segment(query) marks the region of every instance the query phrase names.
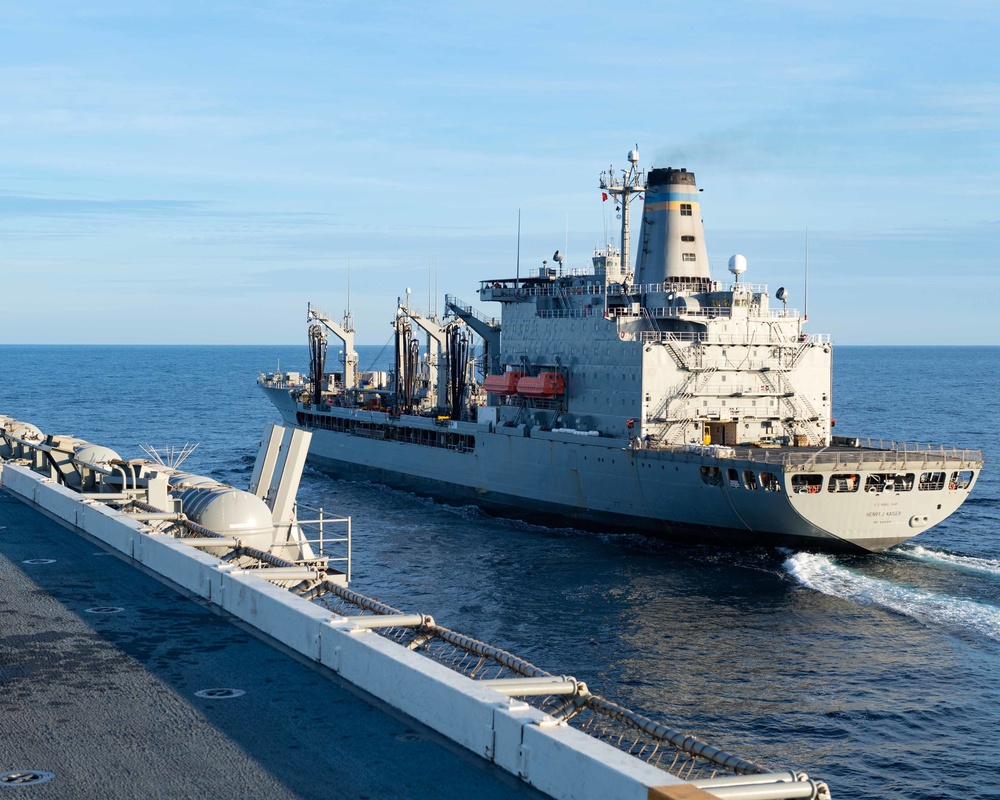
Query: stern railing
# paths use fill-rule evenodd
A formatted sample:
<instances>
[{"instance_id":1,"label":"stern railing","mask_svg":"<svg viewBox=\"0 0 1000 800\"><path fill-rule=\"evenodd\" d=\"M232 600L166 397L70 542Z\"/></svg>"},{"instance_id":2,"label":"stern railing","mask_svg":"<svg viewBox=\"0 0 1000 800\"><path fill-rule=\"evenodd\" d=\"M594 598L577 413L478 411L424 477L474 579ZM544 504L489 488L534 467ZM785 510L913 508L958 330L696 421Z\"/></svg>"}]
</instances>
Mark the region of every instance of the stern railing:
<instances>
[{"instance_id":1,"label":"stern railing","mask_svg":"<svg viewBox=\"0 0 1000 800\"><path fill-rule=\"evenodd\" d=\"M723 459L741 460L781 466L787 468L800 468L810 465L857 466L889 466L900 467L949 464L955 466L981 467L984 461L982 451L977 449L966 449L911 443L901 443L870 439L855 439L856 445L849 447L839 446L831 448L822 447L802 448L793 450L743 446L726 447L689 445L666 446L653 449L670 450Z\"/></svg>"}]
</instances>

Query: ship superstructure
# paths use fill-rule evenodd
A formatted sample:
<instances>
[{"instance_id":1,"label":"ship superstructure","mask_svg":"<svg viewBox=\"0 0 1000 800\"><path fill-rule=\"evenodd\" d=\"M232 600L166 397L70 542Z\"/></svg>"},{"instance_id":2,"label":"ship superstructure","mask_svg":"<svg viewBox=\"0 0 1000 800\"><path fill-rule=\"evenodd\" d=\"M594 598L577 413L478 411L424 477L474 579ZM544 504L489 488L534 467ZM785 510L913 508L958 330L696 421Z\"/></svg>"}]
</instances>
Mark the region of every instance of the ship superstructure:
<instances>
[{"instance_id":1,"label":"ship superstructure","mask_svg":"<svg viewBox=\"0 0 1000 800\"><path fill-rule=\"evenodd\" d=\"M501 318L489 319L453 296L446 297L446 319L418 313L403 299L397 302L395 370L389 373L357 373L349 315L342 326L310 307L314 379L292 374L261 375L260 383L287 420L315 432L309 457L326 468L522 516L542 515L692 540L731 538L878 551L915 535L949 516L967 497L983 464L980 451L888 445L832 435L832 348L829 335L805 333L803 316L787 306L788 292L779 287L772 302L768 287L740 281L748 264L741 254L729 259L732 283L712 279L694 173L662 167L642 172L634 149L626 171L601 175L601 194L615 203L622 219L621 249L608 244L594 253L589 270L567 270L559 252L528 278L493 278L480 283L480 301L500 303ZM319 357L324 328L345 342L343 371L327 375ZM630 206L636 197L644 198L639 231L632 232ZM477 376L471 339L473 331L484 341ZM634 269L628 246L638 243Z\"/></svg>"}]
</instances>

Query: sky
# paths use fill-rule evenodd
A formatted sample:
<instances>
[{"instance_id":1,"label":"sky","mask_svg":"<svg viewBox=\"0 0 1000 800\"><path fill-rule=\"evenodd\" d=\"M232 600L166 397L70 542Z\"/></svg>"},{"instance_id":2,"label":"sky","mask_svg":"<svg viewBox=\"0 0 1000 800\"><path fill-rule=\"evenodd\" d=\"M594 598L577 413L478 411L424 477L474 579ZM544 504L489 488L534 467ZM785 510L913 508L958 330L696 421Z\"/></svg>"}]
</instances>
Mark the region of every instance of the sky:
<instances>
[{"instance_id":1,"label":"sky","mask_svg":"<svg viewBox=\"0 0 1000 800\"><path fill-rule=\"evenodd\" d=\"M618 223L597 187L600 171L625 167L628 150L638 145L642 167L684 167L696 173L713 277L727 280L726 262L737 251L750 262L744 280L788 288L791 305L803 308L808 240L808 328L841 344L1000 344L1000 277L1000 4L991 0L954 2L823 0L551 2L186 2L12 2L0 0L0 343L304 344L307 302L339 319L350 302L361 345L386 343L397 298L411 289L413 306L442 310L445 292L494 315L497 306L478 303L479 280L514 276L519 252L522 275L562 249L566 267L582 268Z\"/></svg>"}]
</instances>

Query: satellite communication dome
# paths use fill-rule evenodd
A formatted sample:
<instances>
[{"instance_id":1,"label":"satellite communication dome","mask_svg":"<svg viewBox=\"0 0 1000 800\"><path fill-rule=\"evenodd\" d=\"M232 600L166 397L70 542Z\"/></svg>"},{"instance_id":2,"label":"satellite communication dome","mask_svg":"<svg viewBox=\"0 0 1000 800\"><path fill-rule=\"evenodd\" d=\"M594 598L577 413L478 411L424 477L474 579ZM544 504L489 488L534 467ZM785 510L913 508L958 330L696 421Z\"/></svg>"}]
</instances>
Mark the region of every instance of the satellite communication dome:
<instances>
[{"instance_id":1,"label":"satellite communication dome","mask_svg":"<svg viewBox=\"0 0 1000 800\"><path fill-rule=\"evenodd\" d=\"M639 161L639 154L637 149L631 149L628 154L628 159L630 163L634 164Z\"/></svg>"},{"instance_id":2,"label":"satellite communication dome","mask_svg":"<svg viewBox=\"0 0 1000 800\"><path fill-rule=\"evenodd\" d=\"M729 271L738 276L747 270L747 260L743 255L737 254L729 258L728 267Z\"/></svg>"}]
</instances>

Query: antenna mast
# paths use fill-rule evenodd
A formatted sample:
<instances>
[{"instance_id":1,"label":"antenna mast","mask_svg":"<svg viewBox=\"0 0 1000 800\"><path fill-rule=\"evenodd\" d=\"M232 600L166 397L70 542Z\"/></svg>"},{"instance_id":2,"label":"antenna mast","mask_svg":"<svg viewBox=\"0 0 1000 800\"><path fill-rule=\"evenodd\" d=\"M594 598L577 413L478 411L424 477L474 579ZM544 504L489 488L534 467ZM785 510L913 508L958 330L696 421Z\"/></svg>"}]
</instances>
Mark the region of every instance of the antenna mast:
<instances>
[{"instance_id":1,"label":"antenna mast","mask_svg":"<svg viewBox=\"0 0 1000 800\"><path fill-rule=\"evenodd\" d=\"M343 325L344 330L350 332L354 331L352 314L351 313L351 257L348 253L347 287L347 306L344 314Z\"/></svg>"},{"instance_id":2,"label":"antenna mast","mask_svg":"<svg viewBox=\"0 0 1000 800\"><path fill-rule=\"evenodd\" d=\"M638 167L639 155L637 147L628 153L630 167L627 171L623 170L621 179L615 179L613 168L609 168L609 172L601 174L600 183L600 188L616 198L616 203L621 212L620 216L622 220L621 237L621 262L623 271L627 274L631 274L630 239L630 203L634 195L646 190L643 184L644 174Z\"/></svg>"},{"instance_id":3,"label":"antenna mast","mask_svg":"<svg viewBox=\"0 0 1000 800\"><path fill-rule=\"evenodd\" d=\"M804 313L803 320L808 321L808 291L809 269L809 233L808 228L806 228L805 249L805 276L804 299Z\"/></svg>"},{"instance_id":4,"label":"antenna mast","mask_svg":"<svg viewBox=\"0 0 1000 800\"><path fill-rule=\"evenodd\" d=\"M521 231L521 211L519 208L518 213L517 243L516 269L515 290L518 286L519 282L520 247Z\"/></svg>"},{"instance_id":5,"label":"antenna mast","mask_svg":"<svg viewBox=\"0 0 1000 800\"><path fill-rule=\"evenodd\" d=\"M563 260L565 260L568 253L568 212L566 216L565 235L563 253ZM560 262L560 270L562 266L562 262Z\"/></svg>"}]
</instances>

